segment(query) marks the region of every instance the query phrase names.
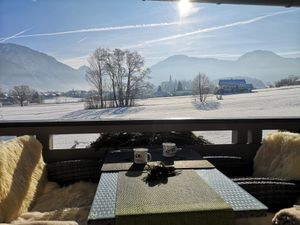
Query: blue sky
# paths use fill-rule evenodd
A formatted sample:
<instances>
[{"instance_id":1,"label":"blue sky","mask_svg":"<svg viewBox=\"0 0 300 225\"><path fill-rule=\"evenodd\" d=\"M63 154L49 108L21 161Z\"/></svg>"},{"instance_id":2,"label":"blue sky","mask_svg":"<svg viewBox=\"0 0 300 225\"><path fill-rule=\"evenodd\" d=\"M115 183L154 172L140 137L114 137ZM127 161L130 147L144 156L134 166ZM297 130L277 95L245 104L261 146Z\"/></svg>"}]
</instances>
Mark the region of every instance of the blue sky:
<instances>
[{"instance_id":1,"label":"blue sky","mask_svg":"<svg viewBox=\"0 0 300 225\"><path fill-rule=\"evenodd\" d=\"M258 6L221 5L193 3L189 5L184 15L178 3L135 0L85 0L0 0L0 43L14 43L27 46L55 57L56 59L76 68L86 63L86 58L98 47L135 49L145 57L147 67L174 54L183 54L200 57L210 57L234 60L244 53L258 49L269 50L286 57L300 57L300 8L293 8Z\"/></svg>"}]
</instances>

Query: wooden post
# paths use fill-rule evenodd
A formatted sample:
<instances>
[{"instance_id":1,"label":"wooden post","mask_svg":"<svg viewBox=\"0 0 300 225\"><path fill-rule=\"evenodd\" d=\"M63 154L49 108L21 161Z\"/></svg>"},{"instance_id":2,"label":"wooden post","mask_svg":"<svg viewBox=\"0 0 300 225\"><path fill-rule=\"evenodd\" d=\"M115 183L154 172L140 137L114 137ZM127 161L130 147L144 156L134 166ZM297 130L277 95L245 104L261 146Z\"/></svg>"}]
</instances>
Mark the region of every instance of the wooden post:
<instances>
[{"instance_id":1,"label":"wooden post","mask_svg":"<svg viewBox=\"0 0 300 225\"><path fill-rule=\"evenodd\" d=\"M49 153L50 149L54 148L53 147L53 144L52 135L47 134L49 133L39 132L36 136L36 137L41 143L43 147L42 151L43 157L43 159L46 163L47 161L47 157Z\"/></svg>"},{"instance_id":2,"label":"wooden post","mask_svg":"<svg viewBox=\"0 0 300 225\"><path fill-rule=\"evenodd\" d=\"M248 141L248 137L247 130L232 130L232 144L246 144Z\"/></svg>"},{"instance_id":3,"label":"wooden post","mask_svg":"<svg viewBox=\"0 0 300 225\"><path fill-rule=\"evenodd\" d=\"M262 130L260 129L254 129L252 130L248 130L248 144L260 144L262 141Z\"/></svg>"}]
</instances>

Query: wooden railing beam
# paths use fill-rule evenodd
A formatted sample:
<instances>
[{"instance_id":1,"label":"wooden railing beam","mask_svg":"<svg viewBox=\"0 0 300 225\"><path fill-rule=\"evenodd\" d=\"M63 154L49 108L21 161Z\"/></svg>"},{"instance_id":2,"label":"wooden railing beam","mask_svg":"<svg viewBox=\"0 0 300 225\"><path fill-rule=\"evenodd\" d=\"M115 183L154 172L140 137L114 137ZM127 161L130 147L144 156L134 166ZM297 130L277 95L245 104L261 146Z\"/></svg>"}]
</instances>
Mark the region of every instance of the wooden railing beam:
<instances>
[{"instance_id":1,"label":"wooden railing beam","mask_svg":"<svg viewBox=\"0 0 300 225\"><path fill-rule=\"evenodd\" d=\"M152 132L175 131L205 131L232 130L232 145L212 145L196 146L198 153L205 155L231 155L242 156L250 159L253 158L261 143L262 137L262 130L273 129L298 130L300 126L300 118L257 118L255 119L173 119L151 120L112 120L90 121L0 121L0 136L8 136L35 135L43 146L43 154L45 162L51 162L72 159L88 159L99 158L99 153L88 150L78 150L74 149L62 150L53 150L53 135L64 134L73 134L111 132Z\"/></svg>"}]
</instances>

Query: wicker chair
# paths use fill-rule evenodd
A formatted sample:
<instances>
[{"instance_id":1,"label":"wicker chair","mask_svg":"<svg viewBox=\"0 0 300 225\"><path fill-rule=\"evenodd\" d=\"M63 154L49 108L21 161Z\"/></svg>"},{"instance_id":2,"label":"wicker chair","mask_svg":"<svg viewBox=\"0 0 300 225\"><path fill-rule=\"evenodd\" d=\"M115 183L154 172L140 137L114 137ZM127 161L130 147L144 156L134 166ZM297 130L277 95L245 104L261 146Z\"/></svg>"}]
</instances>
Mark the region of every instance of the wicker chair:
<instances>
[{"instance_id":1,"label":"wicker chair","mask_svg":"<svg viewBox=\"0 0 300 225\"><path fill-rule=\"evenodd\" d=\"M56 182L63 186L66 185L77 182L78 181L86 181L96 183L98 183L100 178L101 172L101 166L102 164L100 160L71 160L67 161L63 161L52 163L47 163L46 168L47 168L48 176L48 180Z\"/></svg>"},{"instance_id":2,"label":"wicker chair","mask_svg":"<svg viewBox=\"0 0 300 225\"><path fill-rule=\"evenodd\" d=\"M264 177L252 177L253 171L253 161L246 160L240 157L230 156L205 156L204 158L211 162L215 167L228 176L235 182L243 188L248 192L266 205L269 209L269 211L275 212L283 208L293 207L292 206L300 196L300 181L295 181L283 179Z\"/></svg>"},{"instance_id":3,"label":"wicker chair","mask_svg":"<svg viewBox=\"0 0 300 225\"><path fill-rule=\"evenodd\" d=\"M250 177L246 178L234 178L233 180L239 185L269 207L269 210L275 212L281 209L291 207L295 203L297 199L300 195L300 182L281 179L271 178L263 178Z\"/></svg>"}]
</instances>

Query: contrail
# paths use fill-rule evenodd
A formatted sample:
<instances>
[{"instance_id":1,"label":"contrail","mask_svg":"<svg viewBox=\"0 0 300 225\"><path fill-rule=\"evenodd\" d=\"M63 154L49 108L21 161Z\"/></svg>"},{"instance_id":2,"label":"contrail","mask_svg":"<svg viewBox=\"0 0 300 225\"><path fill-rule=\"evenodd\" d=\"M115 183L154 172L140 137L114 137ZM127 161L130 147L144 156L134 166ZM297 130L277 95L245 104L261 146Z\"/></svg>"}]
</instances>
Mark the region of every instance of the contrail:
<instances>
[{"instance_id":1,"label":"contrail","mask_svg":"<svg viewBox=\"0 0 300 225\"><path fill-rule=\"evenodd\" d=\"M8 40L19 37L21 33L22 34L26 32L32 28L27 28L29 29L26 29L13 35L9 37L3 38L0 40L0 43L2 43Z\"/></svg>"},{"instance_id":2,"label":"contrail","mask_svg":"<svg viewBox=\"0 0 300 225\"><path fill-rule=\"evenodd\" d=\"M165 23L145 24L129 25L121 26L109 27L91 28L74 30L64 31L59 32L43 33L32 34L24 35L20 35L13 37L9 37L12 38L20 38L33 37L52 36L64 35L71 34L80 33L99 32L111 31L118 30L137 29L147 28L151 28L169 26L183 24L180 22L171 22L169 23Z\"/></svg>"},{"instance_id":3,"label":"contrail","mask_svg":"<svg viewBox=\"0 0 300 225\"><path fill-rule=\"evenodd\" d=\"M87 37L85 37L81 39L76 43L80 43L87 39Z\"/></svg>"},{"instance_id":4,"label":"contrail","mask_svg":"<svg viewBox=\"0 0 300 225\"><path fill-rule=\"evenodd\" d=\"M290 10L286 11L283 11L269 14L262 16L260 16L247 20L240 21L228 24L201 29L190 32L178 34L161 38L150 40L144 42L135 46L136 47L142 47L146 45L151 44L167 41L185 37L195 35L197 34L210 32L237 26L249 24L271 17L284 14L291 13L300 10Z\"/></svg>"}]
</instances>

